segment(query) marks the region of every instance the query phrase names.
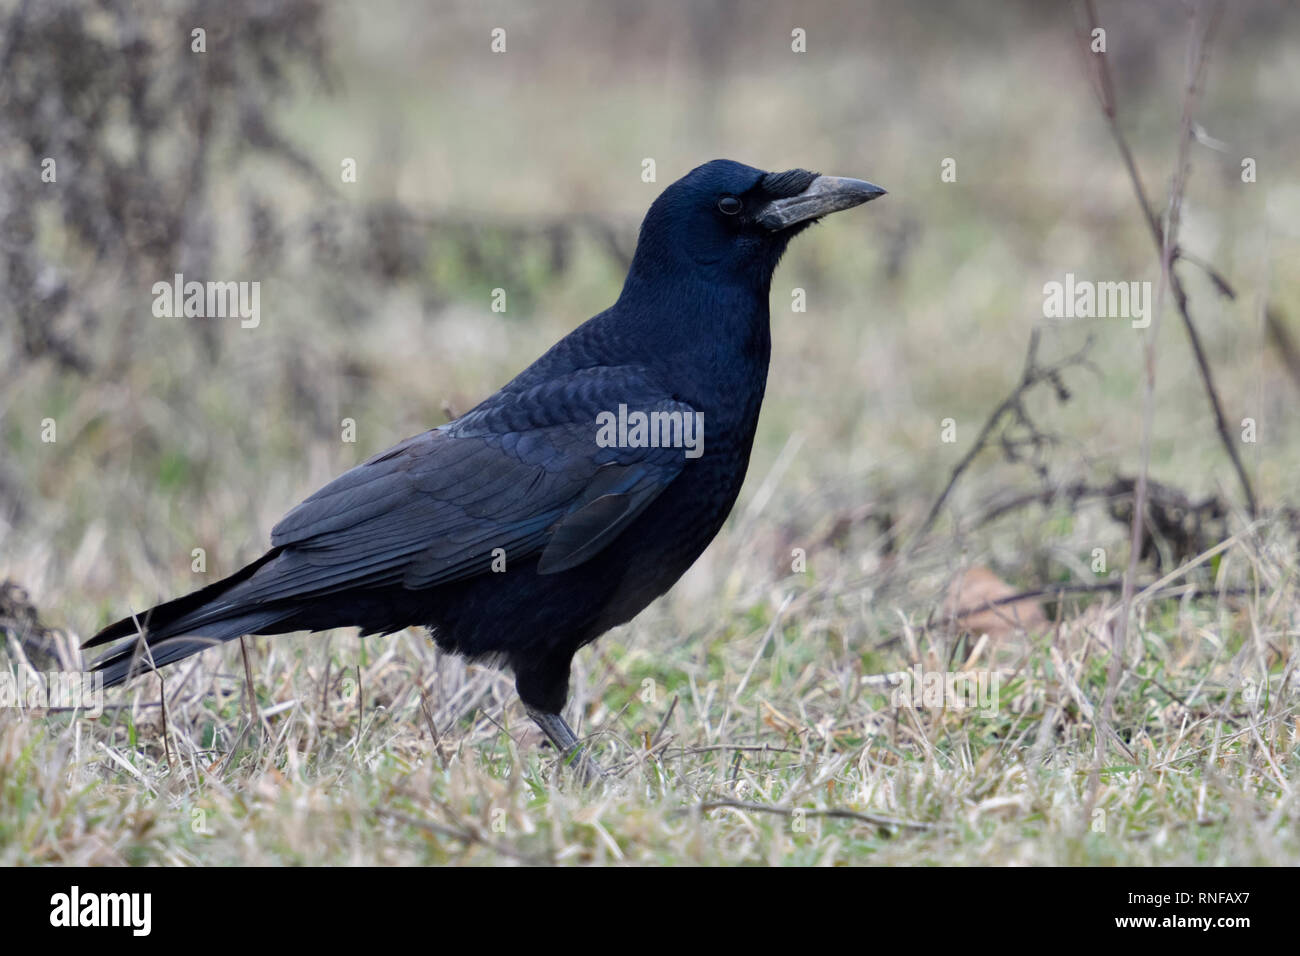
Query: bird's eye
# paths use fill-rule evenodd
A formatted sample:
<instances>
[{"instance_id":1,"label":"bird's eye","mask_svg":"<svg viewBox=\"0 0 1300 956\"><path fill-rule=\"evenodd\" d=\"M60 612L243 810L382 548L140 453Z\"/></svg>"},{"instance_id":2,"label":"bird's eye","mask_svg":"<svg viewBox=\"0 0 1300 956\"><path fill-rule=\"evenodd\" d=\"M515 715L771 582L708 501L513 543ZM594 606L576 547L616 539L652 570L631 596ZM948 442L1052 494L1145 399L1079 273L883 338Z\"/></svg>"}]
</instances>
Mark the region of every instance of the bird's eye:
<instances>
[{"instance_id":1,"label":"bird's eye","mask_svg":"<svg viewBox=\"0 0 1300 956\"><path fill-rule=\"evenodd\" d=\"M742 203L737 197L727 195L722 197L718 200L717 207L721 212L727 215L735 215L741 211L742 207Z\"/></svg>"}]
</instances>

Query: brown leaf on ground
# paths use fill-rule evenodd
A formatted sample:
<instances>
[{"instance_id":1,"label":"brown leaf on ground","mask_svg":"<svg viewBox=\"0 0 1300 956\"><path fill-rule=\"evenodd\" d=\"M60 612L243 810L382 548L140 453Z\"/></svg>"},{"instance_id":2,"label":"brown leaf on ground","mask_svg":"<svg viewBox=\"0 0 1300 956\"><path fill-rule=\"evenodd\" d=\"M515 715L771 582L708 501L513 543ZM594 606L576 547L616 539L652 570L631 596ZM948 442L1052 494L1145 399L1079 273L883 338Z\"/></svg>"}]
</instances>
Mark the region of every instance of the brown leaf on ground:
<instances>
[{"instance_id":1,"label":"brown leaf on ground","mask_svg":"<svg viewBox=\"0 0 1300 956\"><path fill-rule=\"evenodd\" d=\"M1018 592L985 566L974 566L956 577L951 584L944 608L945 617L953 620L957 627L979 635L987 633L992 640L1027 631L1035 631L1048 623L1039 602L1031 598L999 605L991 603L1013 595Z\"/></svg>"}]
</instances>

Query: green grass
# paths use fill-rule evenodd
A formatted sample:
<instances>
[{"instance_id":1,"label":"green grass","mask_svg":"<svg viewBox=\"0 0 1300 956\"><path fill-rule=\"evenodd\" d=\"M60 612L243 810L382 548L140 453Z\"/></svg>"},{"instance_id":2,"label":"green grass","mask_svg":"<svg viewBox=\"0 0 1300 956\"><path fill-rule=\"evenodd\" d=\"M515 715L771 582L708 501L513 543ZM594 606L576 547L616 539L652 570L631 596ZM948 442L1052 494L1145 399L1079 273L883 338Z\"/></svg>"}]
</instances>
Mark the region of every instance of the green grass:
<instances>
[{"instance_id":1,"label":"green grass","mask_svg":"<svg viewBox=\"0 0 1300 956\"><path fill-rule=\"evenodd\" d=\"M367 640L255 639L251 650L262 725L250 723L238 647L207 654L168 673L166 748L156 679L148 678L101 719L10 713L0 725L0 863L228 863L283 864L568 862L845 864L1292 864L1300 858L1296 799L1289 783L1297 768L1295 679L1277 661L1268 666L1270 694L1252 697L1239 676L1266 660L1289 626L1261 600L1230 611L1209 599L1178 612L1154 606L1116 698L1117 724L1133 756L1112 750L1101 765L1093 797L1093 725L1084 712L1104 696L1108 651L1094 615L1083 613L1037 637L1003 637L982 664L1002 676L996 713L900 706L862 678L882 655L847 648L839 635L794 623L769 632L764 601L687 639L649 646L647 633L664 623L663 609L580 657L574 694L582 702L582 726L613 779L585 791L539 741L500 674L440 656L416 631ZM917 649L928 670L948 658L950 634L923 631ZM440 739L435 748L421 703L422 686ZM883 656L898 670L911 663L896 651Z\"/></svg>"}]
</instances>

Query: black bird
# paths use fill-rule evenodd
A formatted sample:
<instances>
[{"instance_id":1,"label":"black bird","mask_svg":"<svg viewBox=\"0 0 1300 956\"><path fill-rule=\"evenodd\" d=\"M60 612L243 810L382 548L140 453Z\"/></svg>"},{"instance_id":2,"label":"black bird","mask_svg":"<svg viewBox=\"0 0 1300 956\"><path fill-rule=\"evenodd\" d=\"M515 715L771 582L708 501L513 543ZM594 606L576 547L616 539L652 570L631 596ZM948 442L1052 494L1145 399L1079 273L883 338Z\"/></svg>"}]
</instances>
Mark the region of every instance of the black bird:
<instances>
[{"instance_id":1,"label":"black bird","mask_svg":"<svg viewBox=\"0 0 1300 956\"><path fill-rule=\"evenodd\" d=\"M89 648L123 638L124 643L96 663L108 686L243 635L358 627L367 635L426 625L444 650L508 665L527 712L563 754L579 744L563 716L571 663L577 650L632 617L672 586L712 541L735 502L747 469L769 367L769 280L790 239L819 218L885 194L873 184L796 169L773 174L725 159L701 165L663 191L648 210L621 295L615 304L566 336L501 390L457 420L403 441L332 481L289 512L272 530L270 551L228 578L110 625L84 644Z\"/></svg>"}]
</instances>

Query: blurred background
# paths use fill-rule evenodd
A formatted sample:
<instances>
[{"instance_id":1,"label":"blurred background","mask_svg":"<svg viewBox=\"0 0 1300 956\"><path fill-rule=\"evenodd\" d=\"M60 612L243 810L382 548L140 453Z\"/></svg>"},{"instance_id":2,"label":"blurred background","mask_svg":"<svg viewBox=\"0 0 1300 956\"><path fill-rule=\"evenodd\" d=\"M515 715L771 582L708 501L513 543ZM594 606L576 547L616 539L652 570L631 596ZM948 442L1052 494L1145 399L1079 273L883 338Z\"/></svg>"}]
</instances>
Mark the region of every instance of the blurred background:
<instances>
[{"instance_id":1,"label":"blurred background","mask_svg":"<svg viewBox=\"0 0 1300 956\"><path fill-rule=\"evenodd\" d=\"M1111 572L1127 563L1126 488L1140 462L1142 338L1126 319L1044 319L1042 286L1070 274L1098 281L1156 281L1160 260L1095 96L1078 36L1081 9L1065 3L626 2L217 2L4 2L0 23L0 578L22 587L48 624L83 636L122 613L229 573L262 552L275 519L327 479L385 447L470 408L618 293L641 215L664 185L716 156L775 170L798 166L875 181L889 197L819 226L793 245L772 286L772 375L748 483L727 530L666 603L664 629L688 633L699 610L740 615L790 575L792 549L801 548L828 605L886 598L909 613L931 613L961 568L979 565L1017 586L1095 579L1094 548L1105 549ZM1182 247L1231 281L1232 299L1196 264L1178 263L1232 431L1253 418L1259 439L1240 448L1262 510L1294 518L1300 455L1294 341L1300 338L1300 48L1295 7L1282 2L1229 3L1212 42L1183 214ZM1181 561L1242 524L1243 501L1177 313L1168 310L1160 330L1152 476L1167 492L1150 562ZM1189 19L1182 2L1099 3L1122 130L1159 213L1177 156ZM1086 359L1024 395L1024 419L998 429L953 490L901 581L886 575L998 403L1017 386L1034 329L1043 366L1086 349ZM152 285L185 279L261 282L261 322L154 316ZM849 617L842 641L870 638L874 619ZM507 290L507 311L492 311L492 289ZM1242 182L1243 158L1255 160L1258 181ZM792 312L794 289L805 289L807 312ZM193 571L193 549L205 549L206 571Z\"/></svg>"}]
</instances>

